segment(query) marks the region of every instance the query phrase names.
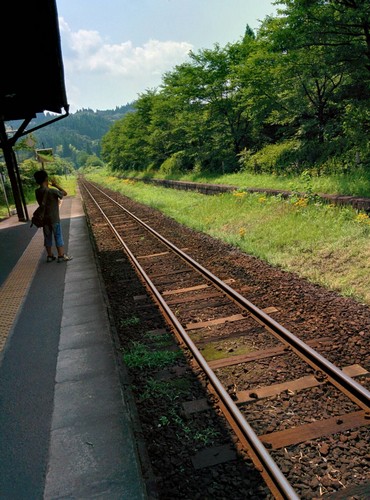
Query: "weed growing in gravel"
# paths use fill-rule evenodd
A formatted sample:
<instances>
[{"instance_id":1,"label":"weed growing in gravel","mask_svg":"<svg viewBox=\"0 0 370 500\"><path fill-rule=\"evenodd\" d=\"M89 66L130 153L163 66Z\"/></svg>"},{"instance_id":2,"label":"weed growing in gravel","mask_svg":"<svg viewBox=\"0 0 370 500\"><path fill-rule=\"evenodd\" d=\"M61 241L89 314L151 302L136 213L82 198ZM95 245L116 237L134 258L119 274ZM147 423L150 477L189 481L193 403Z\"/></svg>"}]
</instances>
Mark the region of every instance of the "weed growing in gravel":
<instances>
[{"instance_id":1,"label":"weed growing in gravel","mask_svg":"<svg viewBox=\"0 0 370 500\"><path fill-rule=\"evenodd\" d=\"M152 351L148 349L148 347L138 342L133 342L130 349L123 354L123 359L129 368L163 368L172 364L181 356L181 352L163 351Z\"/></svg>"},{"instance_id":2,"label":"weed growing in gravel","mask_svg":"<svg viewBox=\"0 0 370 500\"><path fill-rule=\"evenodd\" d=\"M149 333L145 333L143 338L147 338L150 341L154 343L155 343L156 347L164 347L170 345L173 340L173 337L169 334L161 334Z\"/></svg>"},{"instance_id":3,"label":"weed growing in gravel","mask_svg":"<svg viewBox=\"0 0 370 500\"><path fill-rule=\"evenodd\" d=\"M194 438L196 442L197 441L201 443L205 446L209 446L215 443L215 442L220 435L215 429L211 428L207 428L202 431L198 431L194 434Z\"/></svg>"},{"instance_id":4,"label":"weed growing in gravel","mask_svg":"<svg viewBox=\"0 0 370 500\"><path fill-rule=\"evenodd\" d=\"M166 416L162 416L159 418L159 422L158 427L164 427L169 425L170 424L170 420Z\"/></svg>"},{"instance_id":5,"label":"weed growing in gravel","mask_svg":"<svg viewBox=\"0 0 370 500\"><path fill-rule=\"evenodd\" d=\"M192 424L191 421L185 421L183 417L178 414L175 408L171 408L169 411L169 423L177 427L176 434L179 440L185 439L193 441L201 446L210 445L214 444L215 440L220 437L220 433L212 427L207 427L202 430L192 428Z\"/></svg>"},{"instance_id":6,"label":"weed growing in gravel","mask_svg":"<svg viewBox=\"0 0 370 500\"><path fill-rule=\"evenodd\" d=\"M136 326L140 324L140 318L136 317L137 316L132 316L132 317L124 319L120 319L120 326L123 327L132 326Z\"/></svg>"},{"instance_id":7,"label":"weed growing in gravel","mask_svg":"<svg viewBox=\"0 0 370 500\"><path fill-rule=\"evenodd\" d=\"M141 400L145 400L153 398L160 398L165 399L172 402L176 400L181 396L188 394L190 386L190 383L186 379L182 378L177 378L173 380L167 381L159 381L152 378L149 378L146 383L145 387L140 397Z\"/></svg>"}]
</instances>

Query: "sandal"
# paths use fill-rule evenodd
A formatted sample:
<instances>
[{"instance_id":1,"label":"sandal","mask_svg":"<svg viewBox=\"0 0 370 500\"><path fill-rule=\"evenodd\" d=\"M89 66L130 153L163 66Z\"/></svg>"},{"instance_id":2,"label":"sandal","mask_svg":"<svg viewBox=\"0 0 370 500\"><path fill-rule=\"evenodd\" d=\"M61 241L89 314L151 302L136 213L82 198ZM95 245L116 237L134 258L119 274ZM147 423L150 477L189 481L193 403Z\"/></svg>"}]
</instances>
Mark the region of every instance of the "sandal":
<instances>
[{"instance_id":1,"label":"sandal","mask_svg":"<svg viewBox=\"0 0 370 500\"><path fill-rule=\"evenodd\" d=\"M73 258L65 254L62 256L58 256L58 263L61 262L73 260L71 259Z\"/></svg>"}]
</instances>

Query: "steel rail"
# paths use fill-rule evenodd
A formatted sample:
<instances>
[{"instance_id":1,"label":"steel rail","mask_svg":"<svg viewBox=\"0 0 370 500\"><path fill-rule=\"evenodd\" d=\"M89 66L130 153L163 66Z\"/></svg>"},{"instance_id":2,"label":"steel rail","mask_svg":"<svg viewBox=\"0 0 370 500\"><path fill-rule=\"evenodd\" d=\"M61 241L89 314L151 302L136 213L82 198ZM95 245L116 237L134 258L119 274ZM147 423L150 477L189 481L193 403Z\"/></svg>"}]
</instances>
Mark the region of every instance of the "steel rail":
<instances>
[{"instance_id":1,"label":"steel rail","mask_svg":"<svg viewBox=\"0 0 370 500\"><path fill-rule=\"evenodd\" d=\"M114 226L111 222L90 191L86 186L86 182L84 180L84 186L90 197L107 222L113 233L124 249L129 258L152 293L168 319L179 334L184 342L191 352L197 363L206 375L215 392L225 406L235 422L238 428L246 440L255 457L257 457L259 467L261 467L267 476L273 487L272 491L276 499L299 500L299 497L285 477L252 428L248 423L230 396L182 326L157 289ZM116 204L125 210L121 205L111 198L95 186L93 187L99 191Z\"/></svg>"},{"instance_id":2,"label":"steel rail","mask_svg":"<svg viewBox=\"0 0 370 500\"><path fill-rule=\"evenodd\" d=\"M152 234L163 243L204 276L228 296L242 308L247 310L253 317L282 342L291 348L312 367L316 370L324 373L328 378L340 391L345 393L349 398L367 412L370 412L370 391L346 374L332 363L289 331L260 309L189 256L124 207L95 185L94 187Z\"/></svg>"}]
</instances>

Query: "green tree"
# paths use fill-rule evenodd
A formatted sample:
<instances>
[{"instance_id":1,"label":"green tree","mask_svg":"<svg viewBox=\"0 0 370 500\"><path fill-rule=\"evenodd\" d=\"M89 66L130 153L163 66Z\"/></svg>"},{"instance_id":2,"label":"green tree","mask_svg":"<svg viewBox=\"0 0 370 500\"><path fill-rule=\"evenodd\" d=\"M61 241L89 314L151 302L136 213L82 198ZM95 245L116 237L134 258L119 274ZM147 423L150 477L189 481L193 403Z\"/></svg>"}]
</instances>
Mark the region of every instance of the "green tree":
<instances>
[{"instance_id":1,"label":"green tree","mask_svg":"<svg viewBox=\"0 0 370 500\"><path fill-rule=\"evenodd\" d=\"M85 162L85 166L90 167L102 167L104 166L104 162L96 155L95 154L93 155L88 156Z\"/></svg>"},{"instance_id":2,"label":"green tree","mask_svg":"<svg viewBox=\"0 0 370 500\"><path fill-rule=\"evenodd\" d=\"M177 114L177 128L180 132L182 138L186 138L187 150L192 149L191 155L196 161L200 162L208 169L219 169L221 165L228 164L231 168L235 168L237 155L242 151L248 141L250 122L247 110L241 100L241 85L237 68L250 50L254 40L253 32L248 27L243 40L222 48L217 44L211 49L204 49L196 53L190 52L190 61L179 66L173 71L164 76L162 88L164 94L168 99L177 104L179 110Z\"/></svg>"},{"instance_id":3,"label":"green tree","mask_svg":"<svg viewBox=\"0 0 370 500\"><path fill-rule=\"evenodd\" d=\"M285 18L285 27L280 33L280 40L283 46L301 48L322 47L335 53L338 60L346 65L350 65L352 69L357 72L364 68L370 71L370 4L368 0L278 0L275 4L285 6L280 12Z\"/></svg>"},{"instance_id":4,"label":"green tree","mask_svg":"<svg viewBox=\"0 0 370 500\"><path fill-rule=\"evenodd\" d=\"M150 115L153 101L155 98L155 91L148 91L139 97L135 104L135 111L127 114L120 120L114 123L110 130L102 139L102 159L114 170L127 170L131 169L140 170L145 170L148 166L150 162L150 155L151 151L148 145L149 144L150 124L151 119Z\"/></svg>"}]
</instances>

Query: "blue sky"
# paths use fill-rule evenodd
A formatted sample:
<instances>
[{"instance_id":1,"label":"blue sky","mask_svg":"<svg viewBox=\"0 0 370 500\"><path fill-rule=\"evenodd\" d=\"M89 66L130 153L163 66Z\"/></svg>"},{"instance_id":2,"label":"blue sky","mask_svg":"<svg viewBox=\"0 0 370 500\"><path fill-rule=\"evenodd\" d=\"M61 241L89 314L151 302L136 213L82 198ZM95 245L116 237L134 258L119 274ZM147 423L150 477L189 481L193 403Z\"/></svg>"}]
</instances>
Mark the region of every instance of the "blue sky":
<instances>
[{"instance_id":1,"label":"blue sky","mask_svg":"<svg viewBox=\"0 0 370 500\"><path fill-rule=\"evenodd\" d=\"M212 48L216 42L223 46L230 42L235 42L242 37L247 23L256 31L264 17L276 13L276 7L271 0L57 0L67 96L71 112L84 108L104 110L123 105L136 99L139 93L159 86L164 72L171 70L176 65L188 60L189 50L197 51L203 48Z\"/></svg>"}]
</instances>

